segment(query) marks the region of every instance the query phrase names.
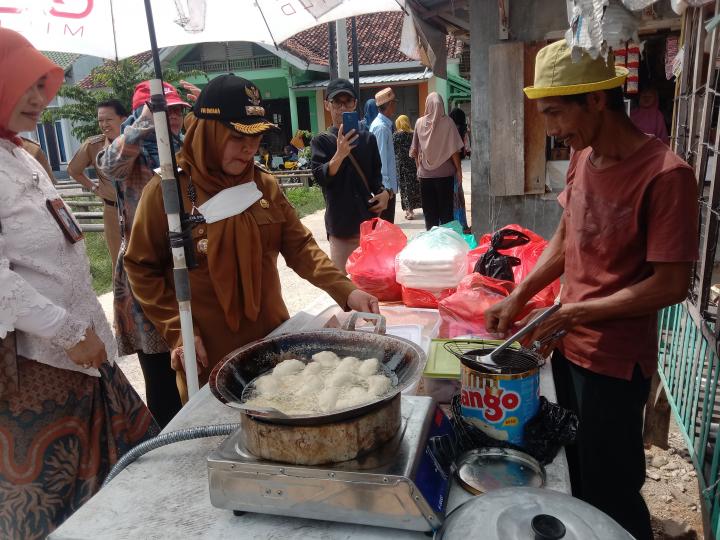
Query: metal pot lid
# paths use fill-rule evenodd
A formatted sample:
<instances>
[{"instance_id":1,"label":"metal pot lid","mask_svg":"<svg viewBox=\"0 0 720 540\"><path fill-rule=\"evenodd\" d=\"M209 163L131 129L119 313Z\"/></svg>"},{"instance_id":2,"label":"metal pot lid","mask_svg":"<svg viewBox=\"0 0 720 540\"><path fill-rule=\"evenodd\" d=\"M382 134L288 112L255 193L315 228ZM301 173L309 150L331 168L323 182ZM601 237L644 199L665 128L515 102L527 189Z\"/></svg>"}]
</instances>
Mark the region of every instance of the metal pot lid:
<instances>
[{"instance_id":1,"label":"metal pot lid","mask_svg":"<svg viewBox=\"0 0 720 540\"><path fill-rule=\"evenodd\" d=\"M439 531L435 535L435 540L466 540L471 537L489 540L633 540L632 536L610 517L594 507L576 498L549 489L529 488L504 488L469 500L450 513Z\"/></svg>"},{"instance_id":2,"label":"metal pot lid","mask_svg":"<svg viewBox=\"0 0 720 540\"><path fill-rule=\"evenodd\" d=\"M508 487L542 487L545 482L545 471L538 461L528 454L511 449L503 448L488 448L473 449L461 455L456 462L457 477L461 485L468 491L477 495Z\"/></svg>"}]
</instances>

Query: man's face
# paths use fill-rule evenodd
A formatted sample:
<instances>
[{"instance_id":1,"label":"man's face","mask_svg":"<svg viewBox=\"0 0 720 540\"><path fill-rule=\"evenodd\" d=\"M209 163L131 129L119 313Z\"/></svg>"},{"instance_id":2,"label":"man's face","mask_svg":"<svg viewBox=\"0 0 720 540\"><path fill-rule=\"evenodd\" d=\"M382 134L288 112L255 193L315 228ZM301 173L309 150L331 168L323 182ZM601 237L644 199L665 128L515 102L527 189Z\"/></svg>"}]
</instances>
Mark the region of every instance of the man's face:
<instances>
[{"instance_id":1,"label":"man's face","mask_svg":"<svg viewBox=\"0 0 720 540\"><path fill-rule=\"evenodd\" d=\"M330 112L333 123L334 126L339 128L342 123L342 116L343 112L353 112L356 108L356 99L349 94L343 93L333 96L332 100L325 100L325 109Z\"/></svg>"},{"instance_id":2,"label":"man's face","mask_svg":"<svg viewBox=\"0 0 720 540\"><path fill-rule=\"evenodd\" d=\"M392 119L395 117L397 110L397 101L393 100L386 105L384 113L383 113L387 118Z\"/></svg>"},{"instance_id":3,"label":"man's face","mask_svg":"<svg viewBox=\"0 0 720 540\"><path fill-rule=\"evenodd\" d=\"M97 111L98 124L102 133L110 142L120 135L121 125L126 117L117 114L114 107L99 107Z\"/></svg>"},{"instance_id":4,"label":"man's face","mask_svg":"<svg viewBox=\"0 0 720 540\"><path fill-rule=\"evenodd\" d=\"M586 104L566 101L558 97L542 98L537 100L537 108L544 118L547 135L554 137L572 148L576 151L581 150L591 145L595 140L602 124L602 111L604 107L604 95L600 96L596 95L601 93L597 92L588 95Z\"/></svg>"},{"instance_id":5,"label":"man's face","mask_svg":"<svg viewBox=\"0 0 720 540\"><path fill-rule=\"evenodd\" d=\"M230 175L238 175L242 173L253 160L258 151L262 139L262 135L244 135L237 133L233 133L223 149L221 161L221 167L224 173Z\"/></svg>"}]
</instances>

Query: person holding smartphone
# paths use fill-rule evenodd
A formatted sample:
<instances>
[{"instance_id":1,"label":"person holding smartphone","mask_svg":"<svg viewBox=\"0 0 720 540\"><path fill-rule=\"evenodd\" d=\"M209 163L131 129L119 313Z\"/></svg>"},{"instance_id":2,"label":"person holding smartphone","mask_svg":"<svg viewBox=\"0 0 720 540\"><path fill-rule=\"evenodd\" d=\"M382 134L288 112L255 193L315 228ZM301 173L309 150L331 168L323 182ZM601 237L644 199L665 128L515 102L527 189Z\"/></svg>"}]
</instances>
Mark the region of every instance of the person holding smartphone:
<instances>
[{"instance_id":1,"label":"person holding smartphone","mask_svg":"<svg viewBox=\"0 0 720 540\"><path fill-rule=\"evenodd\" d=\"M382 185L382 162L375 137L368 131L357 129L357 114L350 130L343 125L343 114L356 112L357 96L351 82L345 79L334 79L329 83L324 104L332 119L333 125L326 131L315 136L311 142L311 165L315 181L321 186L326 204L325 221L328 238L330 242L330 258L343 273L349 255L358 247L360 226L362 222L380 215L387 207L391 195Z\"/></svg>"}]
</instances>

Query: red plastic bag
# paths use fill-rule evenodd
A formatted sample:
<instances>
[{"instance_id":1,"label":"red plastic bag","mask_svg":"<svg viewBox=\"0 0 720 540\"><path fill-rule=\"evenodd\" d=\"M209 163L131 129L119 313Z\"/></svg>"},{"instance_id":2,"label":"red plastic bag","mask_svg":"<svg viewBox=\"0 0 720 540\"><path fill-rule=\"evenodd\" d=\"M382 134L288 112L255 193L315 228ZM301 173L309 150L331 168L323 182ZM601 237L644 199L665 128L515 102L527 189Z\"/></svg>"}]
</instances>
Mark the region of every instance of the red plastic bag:
<instances>
[{"instance_id":1,"label":"red plastic bag","mask_svg":"<svg viewBox=\"0 0 720 540\"><path fill-rule=\"evenodd\" d=\"M456 289L453 288L443 289L439 291L433 291L411 288L402 286L402 301L404 305L408 307L434 309L438 307L438 302L454 293Z\"/></svg>"},{"instance_id":2,"label":"red plastic bag","mask_svg":"<svg viewBox=\"0 0 720 540\"><path fill-rule=\"evenodd\" d=\"M476 273L465 276L459 285L456 292L438 302L438 309L442 320L438 337L449 338L470 334L481 337L493 337L488 334L485 326L484 311L511 294L515 287L515 283L496 279ZM533 310L540 307L534 300L529 302L515 320L520 320L525 317Z\"/></svg>"},{"instance_id":3,"label":"red plastic bag","mask_svg":"<svg viewBox=\"0 0 720 540\"><path fill-rule=\"evenodd\" d=\"M360 227L360 239L359 246L348 258L346 268L353 282L361 289L375 296L382 301L396 301L401 299L401 289L395 278L395 256L407 245L407 239L404 233L398 226L379 218L374 218L362 223Z\"/></svg>"}]
</instances>

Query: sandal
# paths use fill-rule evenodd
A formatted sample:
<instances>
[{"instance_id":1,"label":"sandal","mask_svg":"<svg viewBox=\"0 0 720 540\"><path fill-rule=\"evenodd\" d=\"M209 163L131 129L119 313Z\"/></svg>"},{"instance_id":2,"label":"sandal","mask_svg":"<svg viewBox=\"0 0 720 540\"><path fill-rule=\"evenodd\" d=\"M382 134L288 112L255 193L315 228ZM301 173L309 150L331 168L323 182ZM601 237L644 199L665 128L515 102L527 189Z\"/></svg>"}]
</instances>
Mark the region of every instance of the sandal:
<instances>
[{"instance_id":1,"label":"sandal","mask_svg":"<svg viewBox=\"0 0 720 540\"><path fill-rule=\"evenodd\" d=\"M414 219L414 215L413 212L409 211L406 211L405 214L405 218L408 220L412 220Z\"/></svg>"}]
</instances>

